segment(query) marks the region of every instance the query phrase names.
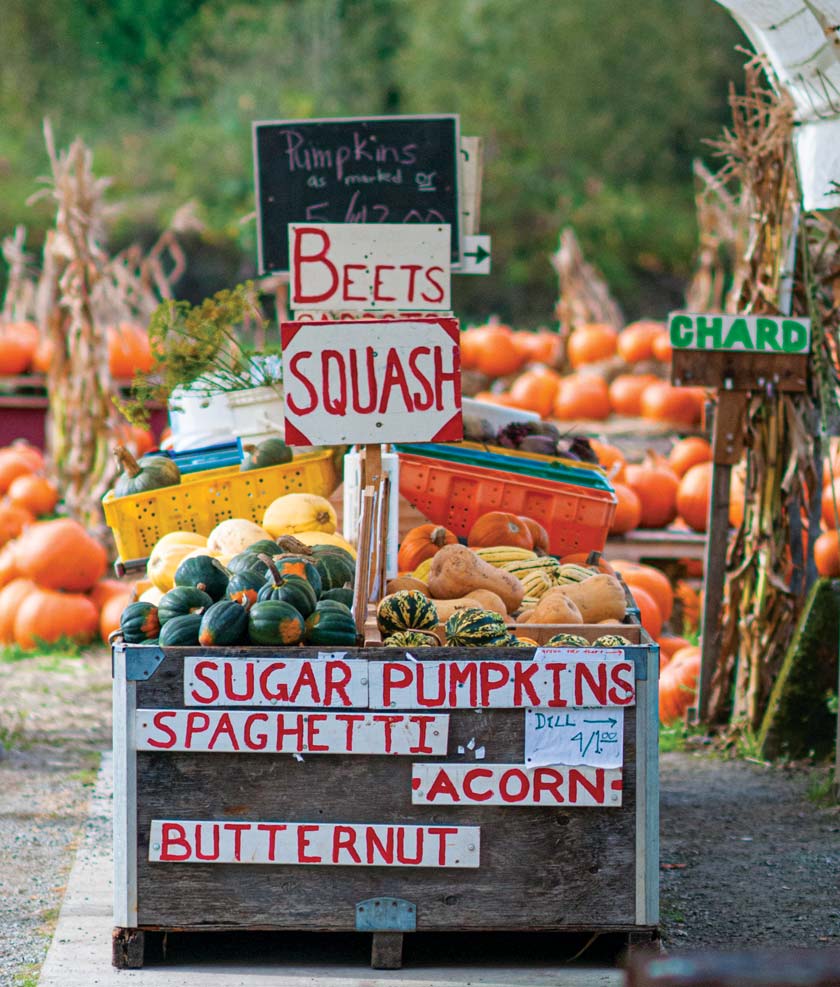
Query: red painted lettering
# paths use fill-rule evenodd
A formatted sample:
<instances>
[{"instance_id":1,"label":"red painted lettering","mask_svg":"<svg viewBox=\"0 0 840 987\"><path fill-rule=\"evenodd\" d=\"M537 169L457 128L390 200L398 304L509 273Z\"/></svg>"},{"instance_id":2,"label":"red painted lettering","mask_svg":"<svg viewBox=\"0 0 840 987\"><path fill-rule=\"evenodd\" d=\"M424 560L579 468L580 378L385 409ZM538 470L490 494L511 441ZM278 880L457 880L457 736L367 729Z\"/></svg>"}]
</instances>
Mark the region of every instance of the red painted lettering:
<instances>
[{"instance_id":1,"label":"red painted lettering","mask_svg":"<svg viewBox=\"0 0 840 987\"><path fill-rule=\"evenodd\" d=\"M548 767L537 767L533 775L533 799L537 804L542 801L541 796L544 791L551 795L553 802L559 804L565 801L561 791L563 780L562 774L555 769Z\"/></svg>"},{"instance_id":2,"label":"red painted lettering","mask_svg":"<svg viewBox=\"0 0 840 987\"><path fill-rule=\"evenodd\" d=\"M438 346L433 350L434 364L435 398L435 405L437 410L443 410L444 406L443 395L443 386L446 381L452 385L452 400L449 405L454 404L460 392L460 382L461 378L460 365L460 352L458 346L452 346L452 371L444 371L442 349Z\"/></svg>"},{"instance_id":3,"label":"red painted lettering","mask_svg":"<svg viewBox=\"0 0 840 987\"><path fill-rule=\"evenodd\" d=\"M177 711L171 710L156 712L153 718L153 726L166 734L166 740L160 741L150 737L148 741L149 746L160 749L169 749L173 747L177 738L176 732L164 723L164 718L172 718L177 716Z\"/></svg>"},{"instance_id":4,"label":"red painted lettering","mask_svg":"<svg viewBox=\"0 0 840 987\"><path fill-rule=\"evenodd\" d=\"M610 704L618 706L628 705L632 702L635 694L634 664L630 662L619 662L610 666L610 678L614 687L609 688L608 695Z\"/></svg>"},{"instance_id":5,"label":"red painted lettering","mask_svg":"<svg viewBox=\"0 0 840 987\"><path fill-rule=\"evenodd\" d=\"M431 284L432 288L431 295L421 291L421 297L430 304L442 302L445 295L444 288L433 276L433 274L440 274L444 273L442 268L438 266L429 267L425 272L426 280Z\"/></svg>"},{"instance_id":6,"label":"red painted lettering","mask_svg":"<svg viewBox=\"0 0 840 987\"><path fill-rule=\"evenodd\" d=\"M528 793L529 787L529 781L528 777L524 771L518 768L513 768L503 773L500 779L499 786L500 795L505 803L516 803L524 800ZM517 782L518 788L512 788L513 782Z\"/></svg>"},{"instance_id":7,"label":"red painted lettering","mask_svg":"<svg viewBox=\"0 0 840 987\"><path fill-rule=\"evenodd\" d=\"M375 410L378 399L378 388L375 373L375 356L373 348L369 346L365 349L366 357L366 369L368 403L362 406L360 396L360 382L362 377L358 364L358 352L355 348L350 350L349 355L352 406L355 413L360 414L369 414Z\"/></svg>"},{"instance_id":8,"label":"red painted lettering","mask_svg":"<svg viewBox=\"0 0 840 987\"><path fill-rule=\"evenodd\" d=\"M343 355L335 350L324 350L321 355L322 369L323 400L324 408L327 413L341 417L347 414L347 394L346 367ZM336 376L338 381L338 395L333 397L333 380ZM335 373L331 380L330 371L330 362L335 363Z\"/></svg>"},{"instance_id":9,"label":"red painted lettering","mask_svg":"<svg viewBox=\"0 0 840 987\"><path fill-rule=\"evenodd\" d=\"M210 718L207 713L196 711L190 711L187 716L184 745L187 750L191 748L194 735L205 731L209 728L210 722Z\"/></svg>"},{"instance_id":10,"label":"red painted lettering","mask_svg":"<svg viewBox=\"0 0 840 987\"><path fill-rule=\"evenodd\" d=\"M434 400L434 393L430 382L417 364L420 356L429 356L431 352L430 348L425 346L413 348L409 357L409 368L423 389L423 395L415 391L412 396L416 410L428 410L432 407Z\"/></svg>"},{"instance_id":11,"label":"red painted lettering","mask_svg":"<svg viewBox=\"0 0 840 987\"><path fill-rule=\"evenodd\" d=\"M607 704L607 665L603 662L599 662L596 666L594 672L585 663L579 662L574 665L574 690L575 704L579 706L588 704L590 697L594 698L596 703L602 706Z\"/></svg>"},{"instance_id":12,"label":"red painted lettering","mask_svg":"<svg viewBox=\"0 0 840 987\"><path fill-rule=\"evenodd\" d=\"M448 663L441 662L435 663L417 662L417 700L419 707L442 707L446 700L446 675ZM426 688L427 674L430 679L437 674L437 695L427 695Z\"/></svg>"},{"instance_id":13,"label":"red painted lettering","mask_svg":"<svg viewBox=\"0 0 840 987\"><path fill-rule=\"evenodd\" d=\"M414 301L416 289L416 275L421 269L423 265L415 264L401 265L401 270L408 271L408 283L406 296L409 303Z\"/></svg>"},{"instance_id":14,"label":"red painted lettering","mask_svg":"<svg viewBox=\"0 0 840 987\"><path fill-rule=\"evenodd\" d=\"M428 830L429 835L437 835L439 840L438 849L438 862L440 866L445 866L446 862L446 836L449 834L457 834L457 827L429 827Z\"/></svg>"},{"instance_id":15,"label":"red painted lettering","mask_svg":"<svg viewBox=\"0 0 840 987\"><path fill-rule=\"evenodd\" d=\"M317 724L324 722L327 718L326 714L320 713L310 713L305 714L307 729L307 746L310 752L323 752L329 750L329 745L321 744L316 743L316 736L321 732Z\"/></svg>"},{"instance_id":16,"label":"red painted lettering","mask_svg":"<svg viewBox=\"0 0 840 987\"><path fill-rule=\"evenodd\" d=\"M267 744L267 732L261 732L255 735L252 732L253 725L258 722L268 722L268 714L264 713L253 713L247 716L244 726L244 742L246 747L251 750L264 750Z\"/></svg>"},{"instance_id":17,"label":"red painted lettering","mask_svg":"<svg viewBox=\"0 0 840 987\"><path fill-rule=\"evenodd\" d=\"M552 672L552 696L546 705L554 708L568 706L567 700L562 697L562 683L561 674L567 667L567 663L553 662L546 662L543 667Z\"/></svg>"},{"instance_id":18,"label":"red painted lettering","mask_svg":"<svg viewBox=\"0 0 840 987\"><path fill-rule=\"evenodd\" d=\"M383 723L384 731L384 752L388 754L392 753L392 741L393 725L402 722L404 718L402 714L391 715L385 714L373 716L373 722Z\"/></svg>"},{"instance_id":19,"label":"red painted lettering","mask_svg":"<svg viewBox=\"0 0 840 987\"><path fill-rule=\"evenodd\" d=\"M298 289L295 294L294 301L297 305L310 304L324 301L336 292L339 282L339 276L334 264L327 259L331 241L326 231L316 228L299 227L294 231L293 250L293 270L297 272ZM325 292L308 295L303 294L300 290L300 284L305 280L303 272L305 265L316 265L325 269L330 279L330 286ZM306 235L321 239L320 249L316 248L316 252L304 254L303 249L303 240Z\"/></svg>"},{"instance_id":20,"label":"red painted lettering","mask_svg":"<svg viewBox=\"0 0 840 987\"><path fill-rule=\"evenodd\" d=\"M290 714L293 724L290 728L286 726L286 714L278 712L276 722L275 750L280 751L285 749L284 741L286 737L294 737L292 751L299 752L303 749L304 739L304 723L300 714Z\"/></svg>"},{"instance_id":21,"label":"red painted lettering","mask_svg":"<svg viewBox=\"0 0 840 987\"><path fill-rule=\"evenodd\" d=\"M254 693L254 667L253 662L240 663L226 662L223 668L224 695L227 700L247 702L253 699ZM238 693L235 688L235 678L240 678L244 667L245 678L244 691Z\"/></svg>"},{"instance_id":22,"label":"red painted lettering","mask_svg":"<svg viewBox=\"0 0 840 987\"><path fill-rule=\"evenodd\" d=\"M423 843L424 837L423 830L420 826L413 830L415 837L415 854L412 858L408 856L405 845L406 839L406 834L410 831L400 825L397 830L397 844L396 853L398 863L406 865L415 865L419 864L423 856Z\"/></svg>"},{"instance_id":23,"label":"red painted lettering","mask_svg":"<svg viewBox=\"0 0 840 987\"><path fill-rule=\"evenodd\" d=\"M183 861L189 859L191 855L191 848L186 838L185 828L181 825L176 823L163 823L161 830L161 849L160 860L165 861ZM172 847L182 848L183 852L177 853Z\"/></svg>"},{"instance_id":24,"label":"red painted lettering","mask_svg":"<svg viewBox=\"0 0 840 987\"><path fill-rule=\"evenodd\" d=\"M234 858L236 862L241 862L241 840L242 832L248 831L251 827L251 823L244 823L230 822L223 825L224 831L234 832Z\"/></svg>"},{"instance_id":25,"label":"red painted lettering","mask_svg":"<svg viewBox=\"0 0 840 987\"><path fill-rule=\"evenodd\" d=\"M505 665L499 662L483 661L478 663L480 675L480 706L485 707L491 706L491 693L505 686L509 680L509 672ZM496 678L493 677L492 672L496 672Z\"/></svg>"},{"instance_id":26,"label":"red painted lettering","mask_svg":"<svg viewBox=\"0 0 840 987\"><path fill-rule=\"evenodd\" d=\"M346 707L351 706L352 703L346 689L352 677L351 667L345 662L337 660L326 662L325 677L325 688L324 705L329 706L335 705L334 696Z\"/></svg>"},{"instance_id":27,"label":"red painted lettering","mask_svg":"<svg viewBox=\"0 0 840 987\"><path fill-rule=\"evenodd\" d=\"M578 799L578 786L586 790L597 804L603 804L605 799L605 776L603 768L595 768L595 781L591 782L585 773L575 768L569 768L568 775L569 800L573 805Z\"/></svg>"},{"instance_id":28,"label":"red painted lettering","mask_svg":"<svg viewBox=\"0 0 840 987\"><path fill-rule=\"evenodd\" d=\"M450 707L466 706L473 707L477 706L478 688L478 662L465 662L460 668L458 663L449 663L449 694L448 699ZM459 698L463 699L466 694L466 701L459 702Z\"/></svg>"},{"instance_id":29,"label":"red painted lettering","mask_svg":"<svg viewBox=\"0 0 840 987\"><path fill-rule=\"evenodd\" d=\"M317 705L321 705L321 696L316 677L315 670L312 663L304 660L296 682L290 694L290 702L297 703L300 695L303 690L308 690L309 696L307 704Z\"/></svg>"},{"instance_id":30,"label":"red painted lettering","mask_svg":"<svg viewBox=\"0 0 840 987\"><path fill-rule=\"evenodd\" d=\"M454 783L444 768L440 768L437 774L431 784L426 794L426 802L434 802L437 797L441 795L449 796L453 802L461 802L460 794Z\"/></svg>"},{"instance_id":31,"label":"red painted lettering","mask_svg":"<svg viewBox=\"0 0 840 987\"><path fill-rule=\"evenodd\" d=\"M462 784L465 795L470 801L481 802L488 800L492 797L492 790L477 791L474 786L474 781L483 778L492 780L493 774L492 770L485 768L473 768L465 773Z\"/></svg>"},{"instance_id":32,"label":"red painted lettering","mask_svg":"<svg viewBox=\"0 0 840 987\"><path fill-rule=\"evenodd\" d=\"M298 826L297 833L297 858L299 863L319 863L323 860L321 856L307 855L305 851L308 847L310 842L307 836L307 833L319 831L319 825L307 825L303 824Z\"/></svg>"},{"instance_id":33,"label":"red painted lettering","mask_svg":"<svg viewBox=\"0 0 840 987\"><path fill-rule=\"evenodd\" d=\"M239 746L233 725L227 712L223 712L219 717L216 727L208 744L207 749L214 750L217 742L222 735L228 736L233 751L239 751Z\"/></svg>"},{"instance_id":34,"label":"red painted lettering","mask_svg":"<svg viewBox=\"0 0 840 987\"><path fill-rule=\"evenodd\" d=\"M279 682L275 691L272 691L273 683L270 678L276 673L278 673L286 668L286 662L271 662L261 673L259 679L259 692L262 697L269 701L273 699L282 702L288 701L288 691L286 683Z\"/></svg>"},{"instance_id":35,"label":"red painted lettering","mask_svg":"<svg viewBox=\"0 0 840 987\"><path fill-rule=\"evenodd\" d=\"M380 862L384 864L394 864L394 834L393 827L387 827L384 845L372 826L366 828L366 861L370 865ZM379 855L380 861L375 860L374 853Z\"/></svg>"},{"instance_id":36,"label":"red painted lettering","mask_svg":"<svg viewBox=\"0 0 840 987\"><path fill-rule=\"evenodd\" d=\"M383 706L387 708L395 704L392 699L393 693L397 690L408 687L413 682L413 671L410 665L390 662L383 662L382 673L383 684L382 688L383 698Z\"/></svg>"},{"instance_id":37,"label":"red painted lettering","mask_svg":"<svg viewBox=\"0 0 840 987\"><path fill-rule=\"evenodd\" d=\"M342 299L345 301L355 301L364 302L368 301L367 294L359 295L351 295L350 290L354 285L352 276L350 272L355 271L364 271L368 269L365 264L345 264L343 269L342 290Z\"/></svg>"},{"instance_id":38,"label":"red painted lettering","mask_svg":"<svg viewBox=\"0 0 840 987\"><path fill-rule=\"evenodd\" d=\"M276 845L277 835L288 828L286 824L265 823L261 823L257 825L257 831L267 832L269 836L267 856L271 863L276 859Z\"/></svg>"},{"instance_id":39,"label":"red painted lettering","mask_svg":"<svg viewBox=\"0 0 840 987\"><path fill-rule=\"evenodd\" d=\"M355 847L357 833L353 826L337 825L333 831L332 862L335 864L342 863L339 858L341 850L346 850L351 860L357 864L361 864L361 858Z\"/></svg>"},{"instance_id":40,"label":"red painted lettering","mask_svg":"<svg viewBox=\"0 0 840 987\"><path fill-rule=\"evenodd\" d=\"M214 704L218 699L220 694L217 682L209 673L218 672L218 665L216 661L209 660L196 663L193 673L197 682L208 687L209 692L201 695L196 689L195 683L190 683L192 701L202 704Z\"/></svg>"},{"instance_id":41,"label":"red painted lettering","mask_svg":"<svg viewBox=\"0 0 840 987\"><path fill-rule=\"evenodd\" d=\"M396 301L396 296L386 295L381 293L382 284L381 277L383 271L391 271L395 269L394 265L389 265L381 264L375 266L374 271L373 294L373 300L376 302L391 302Z\"/></svg>"},{"instance_id":42,"label":"red painted lettering","mask_svg":"<svg viewBox=\"0 0 840 987\"><path fill-rule=\"evenodd\" d=\"M202 834L206 828L200 823L196 823L195 828L195 858L199 860L211 861L219 859L220 839L220 832L219 825L214 823L208 825L212 833L212 848L208 854L202 851Z\"/></svg>"},{"instance_id":43,"label":"red painted lettering","mask_svg":"<svg viewBox=\"0 0 840 987\"><path fill-rule=\"evenodd\" d=\"M301 361L310 359L313 355L311 351L301 351L291 357L288 364L290 375L302 384L307 393L310 403L307 407L300 405L291 397L287 387L286 394L286 402L290 410L297 415L305 415L314 411L318 406L318 395L306 372L299 370L298 365Z\"/></svg>"},{"instance_id":44,"label":"red painted lettering","mask_svg":"<svg viewBox=\"0 0 840 987\"><path fill-rule=\"evenodd\" d=\"M533 677L539 670L540 666L536 663L529 663L515 662L513 676L514 698L514 706L529 704L536 706L540 706L540 699L532 684Z\"/></svg>"},{"instance_id":45,"label":"red painted lettering","mask_svg":"<svg viewBox=\"0 0 840 987\"><path fill-rule=\"evenodd\" d=\"M346 748L348 752L352 752L354 748L354 727L356 723L364 721L364 714L336 714L336 720L346 723Z\"/></svg>"},{"instance_id":46,"label":"red painted lettering","mask_svg":"<svg viewBox=\"0 0 840 987\"><path fill-rule=\"evenodd\" d=\"M406 412L414 412L414 405L408 387L403 367L397 349L391 346L386 357L386 364L381 396L378 410L380 414L388 413L390 399L393 388L398 387L401 393Z\"/></svg>"},{"instance_id":47,"label":"red painted lettering","mask_svg":"<svg viewBox=\"0 0 840 987\"><path fill-rule=\"evenodd\" d=\"M409 748L410 754L433 754L433 748L427 744L426 738L429 725L434 722L434 718L430 715L413 715L409 717L410 721L418 724L418 740L417 745Z\"/></svg>"}]
</instances>

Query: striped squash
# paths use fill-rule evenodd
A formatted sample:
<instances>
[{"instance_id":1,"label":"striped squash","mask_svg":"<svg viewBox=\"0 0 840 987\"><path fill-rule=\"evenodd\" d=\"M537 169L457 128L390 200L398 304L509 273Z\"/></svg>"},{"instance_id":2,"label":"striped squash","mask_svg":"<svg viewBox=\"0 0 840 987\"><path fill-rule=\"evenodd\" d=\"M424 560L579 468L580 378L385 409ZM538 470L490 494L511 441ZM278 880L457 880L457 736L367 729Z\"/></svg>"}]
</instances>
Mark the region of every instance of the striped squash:
<instances>
[{"instance_id":1,"label":"striped squash","mask_svg":"<svg viewBox=\"0 0 840 987\"><path fill-rule=\"evenodd\" d=\"M421 630L435 627L438 622L438 614L434 603L422 593L416 590L401 590L383 598L377 609L377 623L383 639L398 631L413 630Z\"/></svg>"},{"instance_id":2,"label":"striped squash","mask_svg":"<svg viewBox=\"0 0 840 987\"><path fill-rule=\"evenodd\" d=\"M385 647L398 647L402 648L421 647L440 647L440 642L435 635L424 631L414 630L396 631L382 642Z\"/></svg>"},{"instance_id":3,"label":"striped squash","mask_svg":"<svg viewBox=\"0 0 840 987\"><path fill-rule=\"evenodd\" d=\"M622 635L614 634L607 634L596 639L592 644L593 647L618 647L631 645L631 641Z\"/></svg>"},{"instance_id":4,"label":"striped squash","mask_svg":"<svg viewBox=\"0 0 840 987\"><path fill-rule=\"evenodd\" d=\"M583 647L588 648L591 646L589 640L584 636L571 633L559 633L551 638L546 642L546 646L557 647L563 646L572 647Z\"/></svg>"},{"instance_id":5,"label":"striped squash","mask_svg":"<svg viewBox=\"0 0 840 987\"><path fill-rule=\"evenodd\" d=\"M502 646L509 642L509 631L503 617L498 613L478 608L468 608L455 611L447 621L445 627L447 642L450 646L465 647L485 647Z\"/></svg>"}]
</instances>

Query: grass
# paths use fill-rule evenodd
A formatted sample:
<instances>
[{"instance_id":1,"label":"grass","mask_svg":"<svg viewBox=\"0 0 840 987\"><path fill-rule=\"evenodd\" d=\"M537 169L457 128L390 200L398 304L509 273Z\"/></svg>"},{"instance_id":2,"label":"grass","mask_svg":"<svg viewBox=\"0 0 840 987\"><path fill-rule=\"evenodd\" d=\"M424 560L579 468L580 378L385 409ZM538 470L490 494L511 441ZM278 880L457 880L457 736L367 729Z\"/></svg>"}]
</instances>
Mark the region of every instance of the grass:
<instances>
[{"instance_id":1,"label":"grass","mask_svg":"<svg viewBox=\"0 0 840 987\"><path fill-rule=\"evenodd\" d=\"M832 763L814 768L810 774L806 790L806 796L811 803L817 806L826 807L840 803L840 790L835 785L834 769Z\"/></svg>"},{"instance_id":2,"label":"grass","mask_svg":"<svg viewBox=\"0 0 840 987\"><path fill-rule=\"evenodd\" d=\"M659 749L661 753L676 752L683 752L688 748L690 738L703 738L707 736L707 730L701 725L691 725L679 721L670 725L660 724L659 731Z\"/></svg>"},{"instance_id":3,"label":"grass","mask_svg":"<svg viewBox=\"0 0 840 987\"><path fill-rule=\"evenodd\" d=\"M13 714L0 716L0 747L7 749L17 748L24 749L27 745L25 741L26 732L25 728L26 714L23 710L18 710Z\"/></svg>"},{"instance_id":4,"label":"grass","mask_svg":"<svg viewBox=\"0 0 840 987\"><path fill-rule=\"evenodd\" d=\"M77 640L67 637L62 637L53 642L38 641L36 649L25 649L16 644L7 645L0 648L0 662L6 662L11 663L36 658L77 659L83 657L95 644L80 644Z\"/></svg>"},{"instance_id":5,"label":"grass","mask_svg":"<svg viewBox=\"0 0 840 987\"><path fill-rule=\"evenodd\" d=\"M40 964L28 964L16 973L12 983L14 987L37 987L39 978Z\"/></svg>"}]
</instances>

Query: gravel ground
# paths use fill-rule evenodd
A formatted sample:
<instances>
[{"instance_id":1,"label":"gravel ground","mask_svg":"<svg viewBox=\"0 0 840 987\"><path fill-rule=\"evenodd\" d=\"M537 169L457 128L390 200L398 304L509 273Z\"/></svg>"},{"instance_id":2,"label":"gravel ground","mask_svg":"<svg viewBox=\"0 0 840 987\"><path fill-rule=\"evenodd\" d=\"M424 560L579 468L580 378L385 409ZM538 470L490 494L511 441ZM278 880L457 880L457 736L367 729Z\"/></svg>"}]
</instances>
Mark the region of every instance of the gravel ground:
<instances>
[{"instance_id":1,"label":"gravel ground","mask_svg":"<svg viewBox=\"0 0 840 987\"><path fill-rule=\"evenodd\" d=\"M840 806L817 803L807 796L818 776L812 771L723 759L705 750L664 754L661 760L661 889L663 945L670 951L748 947L840 946ZM0 987L28 987L37 983L37 966L43 961L60 904L99 758L110 743L110 660L104 649L78 658L36 658L0 665L0 834Z\"/></svg>"}]
</instances>

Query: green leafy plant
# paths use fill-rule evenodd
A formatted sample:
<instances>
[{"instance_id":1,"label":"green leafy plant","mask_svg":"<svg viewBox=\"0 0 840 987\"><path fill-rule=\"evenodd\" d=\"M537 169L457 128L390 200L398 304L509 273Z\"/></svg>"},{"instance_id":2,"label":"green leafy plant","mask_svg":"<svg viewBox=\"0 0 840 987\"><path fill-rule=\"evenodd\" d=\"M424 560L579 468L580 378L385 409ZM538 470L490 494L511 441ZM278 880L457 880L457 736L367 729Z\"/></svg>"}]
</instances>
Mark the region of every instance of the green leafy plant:
<instances>
[{"instance_id":1,"label":"green leafy plant","mask_svg":"<svg viewBox=\"0 0 840 987\"><path fill-rule=\"evenodd\" d=\"M228 290L223 290L195 305L186 301L164 300L154 312L147 329L154 362L150 371L135 374L128 401L118 403L121 412L132 423L146 423L149 403L166 403L177 388L191 388L208 397L237 390L276 384L276 378L267 362L245 350L240 340L244 326L264 323L253 282L247 282Z\"/></svg>"}]
</instances>

